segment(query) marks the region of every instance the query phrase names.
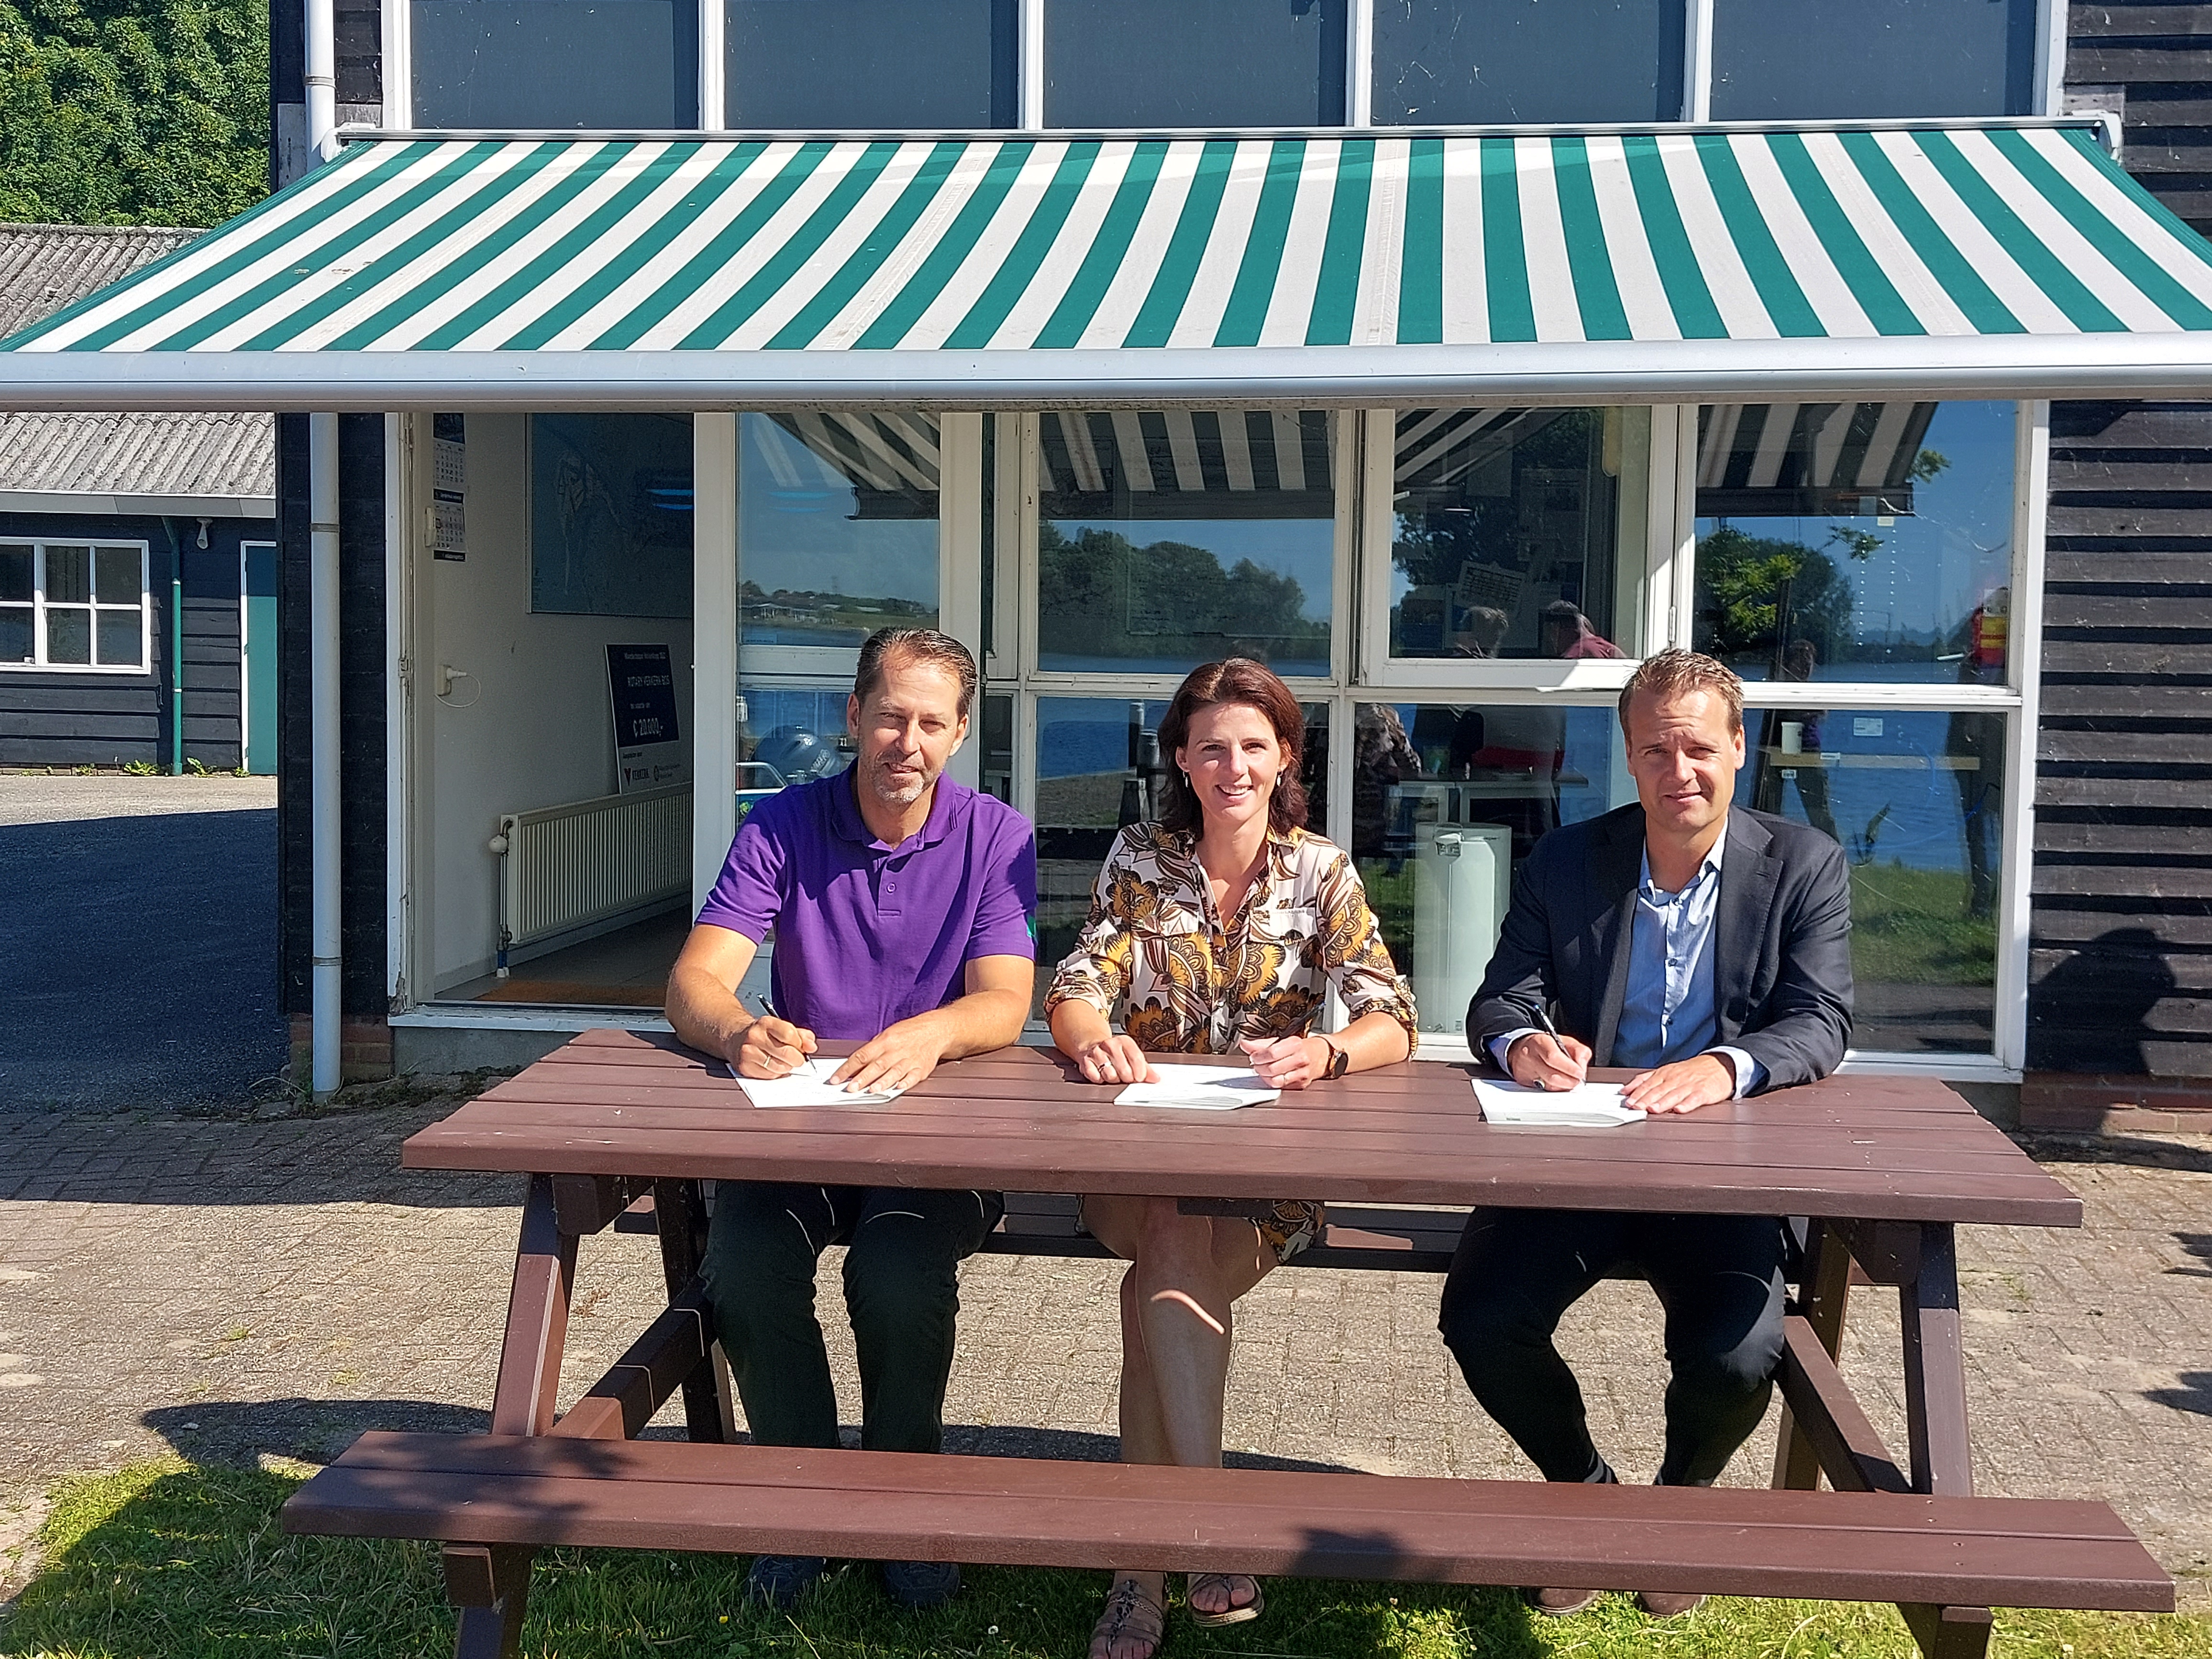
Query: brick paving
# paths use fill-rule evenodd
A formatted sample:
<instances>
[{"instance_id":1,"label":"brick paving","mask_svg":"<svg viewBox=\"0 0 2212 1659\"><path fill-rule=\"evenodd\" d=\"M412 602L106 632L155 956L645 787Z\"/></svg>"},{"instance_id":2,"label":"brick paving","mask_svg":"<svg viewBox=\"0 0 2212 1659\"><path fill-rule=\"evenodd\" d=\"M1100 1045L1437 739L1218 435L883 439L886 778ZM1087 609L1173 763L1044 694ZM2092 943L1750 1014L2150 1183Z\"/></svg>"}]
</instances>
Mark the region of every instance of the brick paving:
<instances>
[{"instance_id":1,"label":"brick paving","mask_svg":"<svg viewBox=\"0 0 2212 1659\"><path fill-rule=\"evenodd\" d=\"M77 1113L10 1115L0 1152L0 1550L56 1475L114 1468L172 1448L195 1460L326 1457L366 1426L472 1429L484 1424L518 1214L519 1180L398 1171L398 1142L459 1101L416 1098L324 1118L241 1120ZM2172 1135L2099 1143L2039 1142L2034 1148L2086 1201L2085 1230L1962 1229L1970 1389L1981 1490L2018 1496L2100 1496L2126 1516L2202 1607L2212 1595L2212 1136ZM1270 1279L1241 1308L1226 1437L1243 1454L1391 1472L1519 1476L1529 1470L1464 1391L1433 1331L1438 1282L1431 1276L1288 1271ZM947 1408L956 1448L1110 1457L1117 1360L1113 1264L987 1256L965 1269L961 1346ZM1647 1290L1607 1285L1571 1313L1562 1342L1581 1372L1601 1443L1626 1477L1648 1478L1658 1453L1657 1317ZM658 1304L658 1260L651 1240L610 1234L585 1243L564 1387L573 1395L625 1346ZM1845 1368L1892 1445L1905 1443L1893 1298L1862 1291L1847 1335ZM1729 1475L1759 1484L1771 1460L1772 1419ZM832 1349L849 1413L857 1397L848 1338L833 1319ZM825 1310L838 1301L833 1261L822 1281Z\"/></svg>"}]
</instances>

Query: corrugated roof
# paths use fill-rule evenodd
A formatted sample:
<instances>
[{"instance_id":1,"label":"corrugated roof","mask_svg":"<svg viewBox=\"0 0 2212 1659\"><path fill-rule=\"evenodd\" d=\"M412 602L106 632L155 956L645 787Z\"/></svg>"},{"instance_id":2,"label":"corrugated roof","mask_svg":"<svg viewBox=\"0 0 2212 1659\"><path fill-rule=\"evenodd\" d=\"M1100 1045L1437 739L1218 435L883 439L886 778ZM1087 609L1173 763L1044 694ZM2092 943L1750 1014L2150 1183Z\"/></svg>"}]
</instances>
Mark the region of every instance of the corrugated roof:
<instances>
[{"instance_id":1,"label":"corrugated roof","mask_svg":"<svg viewBox=\"0 0 2212 1659\"><path fill-rule=\"evenodd\" d=\"M274 497L274 419L265 413L0 414L0 492L252 498ZM191 243L204 232L178 228L52 226L0 223L0 337L26 327Z\"/></svg>"}]
</instances>

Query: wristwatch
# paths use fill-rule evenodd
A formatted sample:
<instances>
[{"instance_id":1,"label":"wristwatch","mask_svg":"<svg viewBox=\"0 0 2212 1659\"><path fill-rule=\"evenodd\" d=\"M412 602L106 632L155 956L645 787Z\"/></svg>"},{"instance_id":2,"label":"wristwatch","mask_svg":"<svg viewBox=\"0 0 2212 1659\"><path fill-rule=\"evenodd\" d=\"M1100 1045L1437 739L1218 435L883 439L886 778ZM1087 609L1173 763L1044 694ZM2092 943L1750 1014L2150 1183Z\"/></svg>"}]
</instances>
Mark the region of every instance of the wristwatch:
<instances>
[{"instance_id":1,"label":"wristwatch","mask_svg":"<svg viewBox=\"0 0 2212 1659\"><path fill-rule=\"evenodd\" d=\"M1349 1052L1337 1045L1326 1035L1316 1034L1329 1050L1330 1057L1322 1075L1328 1079L1340 1079L1347 1073L1349 1064Z\"/></svg>"}]
</instances>

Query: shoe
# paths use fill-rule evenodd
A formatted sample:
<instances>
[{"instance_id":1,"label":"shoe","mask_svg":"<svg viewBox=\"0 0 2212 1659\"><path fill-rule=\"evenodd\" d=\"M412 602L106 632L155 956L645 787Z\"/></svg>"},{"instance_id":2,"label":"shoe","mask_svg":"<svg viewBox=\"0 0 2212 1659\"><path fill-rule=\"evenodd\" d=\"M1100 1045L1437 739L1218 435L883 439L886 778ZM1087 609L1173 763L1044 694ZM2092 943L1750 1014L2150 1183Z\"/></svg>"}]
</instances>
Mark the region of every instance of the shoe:
<instances>
[{"instance_id":1,"label":"shoe","mask_svg":"<svg viewBox=\"0 0 2212 1659\"><path fill-rule=\"evenodd\" d=\"M1185 1601L1193 1624L1200 1628L1218 1628L1258 1619L1265 1609L1264 1591L1257 1580L1247 1575L1200 1572L1188 1576ZM1209 1613L1198 1609L1191 1599L1201 1586L1221 1585L1227 1589L1231 1603L1220 1611ZM1235 1587L1241 1583L1251 1586L1251 1598L1242 1605L1234 1602Z\"/></svg>"},{"instance_id":2,"label":"shoe","mask_svg":"<svg viewBox=\"0 0 2212 1659\"><path fill-rule=\"evenodd\" d=\"M912 1561L887 1561L881 1564L881 1575L885 1590L894 1602L908 1611L927 1611L945 1605L958 1590L961 1580L957 1564Z\"/></svg>"},{"instance_id":3,"label":"shoe","mask_svg":"<svg viewBox=\"0 0 2212 1659\"><path fill-rule=\"evenodd\" d=\"M1536 1612L1547 1617L1562 1618L1583 1612L1595 1604L1601 1592L1592 1589L1539 1589L1528 1591L1528 1599Z\"/></svg>"},{"instance_id":4,"label":"shoe","mask_svg":"<svg viewBox=\"0 0 2212 1659\"><path fill-rule=\"evenodd\" d=\"M821 1577L827 1567L826 1559L764 1555L755 1558L743 1588L745 1598L778 1612L787 1612L796 1606L802 1595Z\"/></svg>"},{"instance_id":5,"label":"shoe","mask_svg":"<svg viewBox=\"0 0 2212 1659\"><path fill-rule=\"evenodd\" d=\"M1090 1659L1152 1659L1164 1640L1166 1611L1164 1601L1147 1595L1143 1585L1134 1577L1121 1577L1114 1583L1103 1612L1094 1628L1089 1650ZM1142 1644L1137 1654L1116 1653L1117 1644L1127 1643Z\"/></svg>"},{"instance_id":6,"label":"shoe","mask_svg":"<svg viewBox=\"0 0 2212 1659\"><path fill-rule=\"evenodd\" d=\"M1638 1601L1642 1611L1652 1619L1668 1619L1692 1612L1702 1604L1706 1598L1703 1594L1692 1594L1645 1591L1638 1593Z\"/></svg>"}]
</instances>

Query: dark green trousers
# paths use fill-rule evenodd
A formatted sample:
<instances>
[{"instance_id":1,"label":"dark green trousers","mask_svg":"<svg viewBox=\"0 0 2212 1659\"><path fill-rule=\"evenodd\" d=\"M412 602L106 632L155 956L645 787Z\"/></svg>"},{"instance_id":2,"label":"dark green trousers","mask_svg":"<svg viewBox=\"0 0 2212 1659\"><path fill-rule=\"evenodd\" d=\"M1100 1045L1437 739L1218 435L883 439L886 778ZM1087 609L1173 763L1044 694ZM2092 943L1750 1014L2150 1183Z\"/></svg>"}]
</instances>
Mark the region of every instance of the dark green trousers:
<instances>
[{"instance_id":1,"label":"dark green trousers","mask_svg":"<svg viewBox=\"0 0 2212 1659\"><path fill-rule=\"evenodd\" d=\"M815 1305L817 1266L824 1248L846 1244L843 1279L862 1387L862 1444L868 1449L935 1453L941 1446L943 1401L954 1349L957 1308L957 1263L979 1249L1004 1212L999 1194L726 1182L718 1188L704 1269L720 1335L755 1442L767 1445L837 1447L839 1410Z\"/></svg>"}]
</instances>

